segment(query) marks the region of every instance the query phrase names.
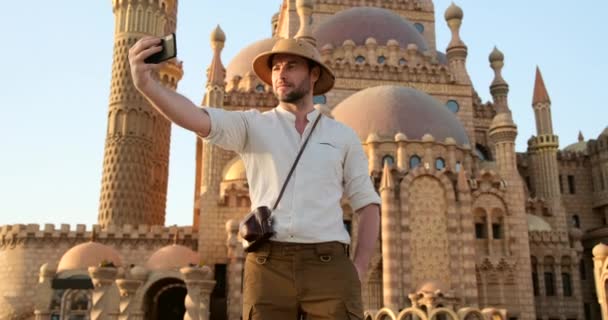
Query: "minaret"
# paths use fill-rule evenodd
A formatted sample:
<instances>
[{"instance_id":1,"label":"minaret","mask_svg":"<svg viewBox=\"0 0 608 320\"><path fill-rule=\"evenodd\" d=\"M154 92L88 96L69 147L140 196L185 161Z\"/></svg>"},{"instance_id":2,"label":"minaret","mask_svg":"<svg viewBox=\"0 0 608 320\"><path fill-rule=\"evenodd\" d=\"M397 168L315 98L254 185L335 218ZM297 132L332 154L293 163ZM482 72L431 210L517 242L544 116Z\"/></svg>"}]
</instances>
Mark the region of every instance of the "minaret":
<instances>
[{"instance_id":1,"label":"minaret","mask_svg":"<svg viewBox=\"0 0 608 320\"><path fill-rule=\"evenodd\" d=\"M468 53L468 49L466 45L462 40L459 33L463 17L463 13L462 9L453 3L446 9L444 17L452 33L451 40L446 50L449 67L455 76L458 84L472 84L466 68L466 60Z\"/></svg>"},{"instance_id":2,"label":"minaret","mask_svg":"<svg viewBox=\"0 0 608 320\"><path fill-rule=\"evenodd\" d=\"M508 106L508 98L509 86L502 76L502 69L504 65L504 55L495 47L489 57L490 65L495 74L494 78L490 86L490 91L492 95L497 114L494 118L491 124L489 134L494 144L495 158L501 175L508 175L516 173L517 169L516 165L515 142L517 134L517 128L512 119L511 112Z\"/></svg>"},{"instance_id":3,"label":"minaret","mask_svg":"<svg viewBox=\"0 0 608 320\"><path fill-rule=\"evenodd\" d=\"M113 0L113 12L115 16L115 34L107 133L106 137L98 222L101 226L132 224L164 225L165 215L171 123L154 110L143 96L139 94L132 83L127 55L130 48L140 38L145 35L163 36L176 30L177 0L157 1ZM174 60L164 64L157 75L164 86L175 89L183 74L181 64Z\"/></svg>"},{"instance_id":4,"label":"minaret","mask_svg":"<svg viewBox=\"0 0 608 320\"><path fill-rule=\"evenodd\" d=\"M223 178L222 170L228 161L237 155L233 152L223 149L198 137L196 155L197 153L194 211L194 222L193 227L199 231L198 248L200 257L209 264L219 263L220 256L225 255L225 247L217 248L221 243L217 237L218 231L217 227L225 224L224 216L218 212L218 200L220 196L220 185ZM218 25L210 34L210 42L213 53L212 60L207 70L207 76L206 91L202 103L204 107L224 108L226 71L221 59L221 55L226 39L225 34Z\"/></svg>"},{"instance_id":5,"label":"minaret","mask_svg":"<svg viewBox=\"0 0 608 320\"><path fill-rule=\"evenodd\" d=\"M520 272L514 279L521 291L513 303L519 305L521 319L535 319L534 298L532 292L530 253L525 205L526 201L524 191L524 184L519 174L516 161L515 142L517 135L517 127L513 121L508 104L508 85L502 76L502 70L504 63L504 55L495 48L489 57L490 63L495 75L490 87L497 113L491 123L489 130L489 137L493 145L498 173L505 183L505 201L509 206L509 213L505 219L504 239L513 239L513 241L503 244L505 255L521 262L518 266Z\"/></svg>"},{"instance_id":6,"label":"minaret","mask_svg":"<svg viewBox=\"0 0 608 320\"><path fill-rule=\"evenodd\" d=\"M395 191L395 183L388 163L384 163L383 172L379 189L382 203L381 210L381 234L383 270L382 269L383 285L383 306L389 308L394 311L398 311L402 306L402 292L400 288L401 279L399 255L400 248L399 233L399 216L397 210Z\"/></svg>"},{"instance_id":7,"label":"minaret","mask_svg":"<svg viewBox=\"0 0 608 320\"><path fill-rule=\"evenodd\" d=\"M213 57L210 65L207 70L207 79L206 92L201 105L213 107L223 107L224 103L226 70L221 60L221 53L224 47L226 37L219 25L212 31L210 37L211 47L213 51ZM211 167L218 165L221 162L214 162L214 153L217 148L213 145L197 138L196 155L195 189L194 200L194 220L193 225L195 228L199 225L200 201L200 195L206 193L214 185L219 188L219 183L214 183L217 178L212 173ZM220 194L218 188L217 194Z\"/></svg>"},{"instance_id":8,"label":"minaret","mask_svg":"<svg viewBox=\"0 0 608 320\"><path fill-rule=\"evenodd\" d=\"M559 200L560 196L560 192L558 176L559 175L557 159L558 143L558 137L553 134L551 112L551 102L548 94L539 68L537 66L533 100L532 106L534 110L536 122L537 136L531 138L528 143L530 151L534 154L534 164L535 186L536 196L549 200L552 199Z\"/></svg>"}]
</instances>

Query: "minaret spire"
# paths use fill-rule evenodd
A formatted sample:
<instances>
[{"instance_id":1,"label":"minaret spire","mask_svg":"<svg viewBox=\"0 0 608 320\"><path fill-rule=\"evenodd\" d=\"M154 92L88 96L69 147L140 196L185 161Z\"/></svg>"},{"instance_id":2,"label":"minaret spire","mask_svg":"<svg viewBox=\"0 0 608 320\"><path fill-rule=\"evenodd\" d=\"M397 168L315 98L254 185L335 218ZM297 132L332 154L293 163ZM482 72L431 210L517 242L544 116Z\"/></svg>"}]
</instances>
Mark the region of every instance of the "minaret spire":
<instances>
[{"instance_id":1,"label":"minaret spire","mask_svg":"<svg viewBox=\"0 0 608 320\"><path fill-rule=\"evenodd\" d=\"M542 75L540 70L537 66L536 70L536 74L534 92L532 105L535 112L536 125L537 131L537 135L553 135L552 123L551 108L551 103Z\"/></svg>"},{"instance_id":2,"label":"minaret spire","mask_svg":"<svg viewBox=\"0 0 608 320\"><path fill-rule=\"evenodd\" d=\"M550 104L551 103L545 84L540 70L538 66L536 68L536 74L534 91L533 100L533 105L535 105L541 103L546 103Z\"/></svg>"}]
</instances>

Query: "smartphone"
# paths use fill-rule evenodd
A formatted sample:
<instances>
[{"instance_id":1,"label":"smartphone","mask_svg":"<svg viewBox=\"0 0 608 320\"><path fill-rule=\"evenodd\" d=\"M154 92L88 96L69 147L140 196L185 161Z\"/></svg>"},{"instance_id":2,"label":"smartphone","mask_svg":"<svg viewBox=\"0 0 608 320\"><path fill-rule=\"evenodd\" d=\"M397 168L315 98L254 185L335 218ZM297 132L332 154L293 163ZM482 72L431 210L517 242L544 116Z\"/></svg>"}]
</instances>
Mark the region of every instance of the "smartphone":
<instances>
[{"instance_id":1,"label":"smartphone","mask_svg":"<svg viewBox=\"0 0 608 320\"><path fill-rule=\"evenodd\" d=\"M170 59L176 57L176 42L175 33L171 33L163 38L161 42L162 50L150 56L143 61L146 63L153 64L157 64Z\"/></svg>"}]
</instances>

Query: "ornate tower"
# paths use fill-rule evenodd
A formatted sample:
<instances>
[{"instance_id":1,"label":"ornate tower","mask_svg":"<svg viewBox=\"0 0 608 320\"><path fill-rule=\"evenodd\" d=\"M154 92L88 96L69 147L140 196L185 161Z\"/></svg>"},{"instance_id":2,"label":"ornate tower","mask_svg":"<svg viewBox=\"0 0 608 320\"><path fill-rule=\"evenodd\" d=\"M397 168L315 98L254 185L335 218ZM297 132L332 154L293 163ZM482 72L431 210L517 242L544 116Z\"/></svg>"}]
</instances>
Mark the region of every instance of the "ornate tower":
<instances>
[{"instance_id":1,"label":"ornate tower","mask_svg":"<svg viewBox=\"0 0 608 320\"><path fill-rule=\"evenodd\" d=\"M143 224L156 225L164 225L167 187L170 135L171 123L155 111L144 98L136 90L132 84L127 56L130 48L138 39L147 34L161 36L176 31L177 0L157 1L113 0L113 8L115 19L115 39L112 68L112 76L104 159L98 222L103 226L128 224L135 225ZM175 89L183 74L181 64L174 60L164 64L158 75L162 83L169 88Z\"/></svg>"},{"instance_id":2,"label":"ornate tower","mask_svg":"<svg viewBox=\"0 0 608 320\"><path fill-rule=\"evenodd\" d=\"M545 199L552 208L555 216L560 218L555 219L553 226L567 231L565 214L561 202L561 196L558 179L559 175L557 158L558 144L559 146L558 136L553 134L551 112L551 102L548 94L539 68L536 68L536 75L534 93L532 106L534 110L536 123L537 135L529 139L528 144L528 148L532 156L532 162L534 174L533 179L536 197Z\"/></svg>"},{"instance_id":3,"label":"ornate tower","mask_svg":"<svg viewBox=\"0 0 608 320\"><path fill-rule=\"evenodd\" d=\"M489 129L489 136L495 151L497 170L504 183L505 195L504 201L509 204L510 214L502 217L506 222L502 237L508 240L499 256L507 265L517 261L517 272L513 277L513 282L518 290L516 301L508 301L509 305L514 306L519 310L521 319L533 319L535 315L535 309L532 284L530 280L531 269L530 264L530 251L525 206L526 201L523 182L517 169L515 146L515 141L517 134L517 126L514 124L508 104L508 98L509 86L502 76L502 69L504 65L504 55L495 47L489 57L490 65L496 75L490 87L497 113L493 119ZM502 219L493 213L487 217L493 223Z\"/></svg>"}]
</instances>

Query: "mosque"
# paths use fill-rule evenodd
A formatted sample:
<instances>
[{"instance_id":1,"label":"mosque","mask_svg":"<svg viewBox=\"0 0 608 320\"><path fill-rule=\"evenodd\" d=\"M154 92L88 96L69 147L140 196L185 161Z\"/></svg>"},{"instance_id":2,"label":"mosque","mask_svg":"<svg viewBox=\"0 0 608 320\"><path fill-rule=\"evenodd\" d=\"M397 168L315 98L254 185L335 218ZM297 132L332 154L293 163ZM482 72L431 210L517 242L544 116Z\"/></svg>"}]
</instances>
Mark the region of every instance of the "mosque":
<instances>
[{"instance_id":1,"label":"mosque","mask_svg":"<svg viewBox=\"0 0 608 320\"><path fill-rule=\"evenodd\" d=\"M367 319L493 319L592 320L607 319L608 257L608 234L608 127L598 137L561 148L553 130L550 95L538 68L529 112L536 119L536 135L529 138L527 152L515 153L516 128L508 101L509 85L502 75L504 56L497 48L489 52L489 66L496 76L488 85L493 101L482 101L467 72L466 63L488 63L484 61L467 61L468 47L459 34L464 11L454 4L446 8L435 8L432 0L284 0L280 9L270 20L268 38L245 47L225 66L220 57L226 37L219 27L211 33L212 60L208 69L206 92L201 105L234 110L269 110L278 104L270 88L252 72L251 62L257 54L271 49L277 38L304 34L315 40L323 60L336 73L336 85L330 92L314 98L317 109L356 130L369 160L369 174L382 199L380 238L361 290ZM164 35L176 31L177 0L113 0L115 38L98 222L96 226L4 225L0 229L0 319L246 319L242 314L242 274L245 254L237 232L239 220L251 210L244 165L236 154L197 140L192 226L164 226L171 123L155 112L131 84L127 52L142 34ZM175 59L165 63L158 75L163 84L175 90L184 72L181 61ZM343 200L344 224L357 246L357 217ZM449 28L452 35L447 48L436 48L435 28ZM436 26L435 9L444 11L445 21Z\"/></svg>"}]
</instances>

